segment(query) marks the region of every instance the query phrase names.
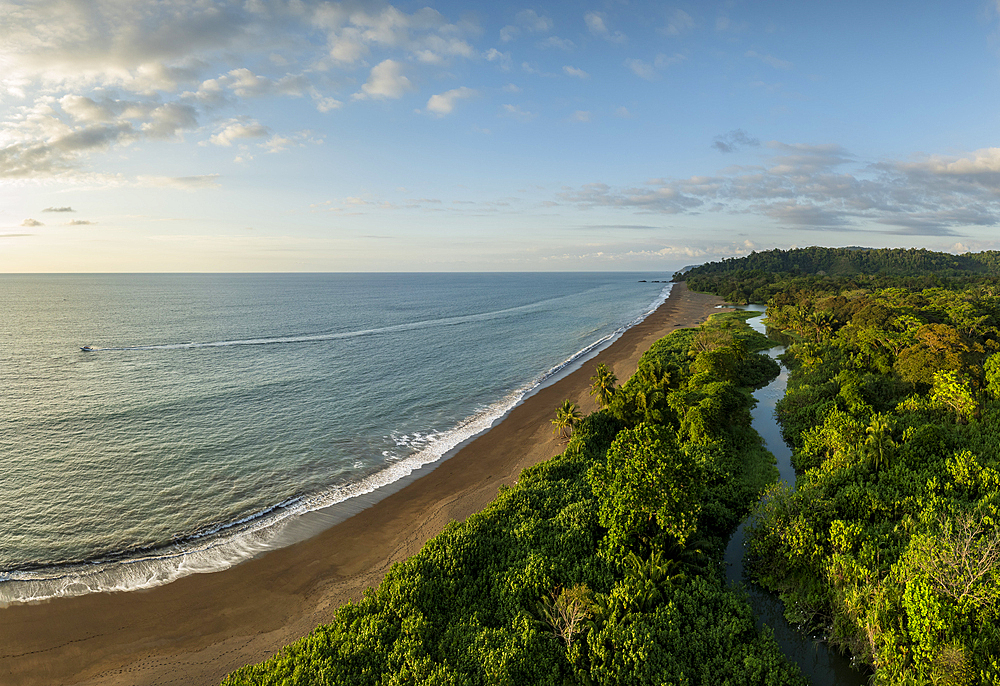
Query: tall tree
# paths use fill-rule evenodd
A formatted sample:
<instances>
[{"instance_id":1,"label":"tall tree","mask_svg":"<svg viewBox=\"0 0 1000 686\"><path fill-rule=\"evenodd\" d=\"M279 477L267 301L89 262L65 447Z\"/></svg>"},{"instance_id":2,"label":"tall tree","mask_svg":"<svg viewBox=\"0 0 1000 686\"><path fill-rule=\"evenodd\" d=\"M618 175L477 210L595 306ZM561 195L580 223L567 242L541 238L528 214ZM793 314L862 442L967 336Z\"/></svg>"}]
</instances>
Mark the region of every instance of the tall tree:
<instances>
[{"instance_id":1,"label":"tall tree","mask_svg":"<svg viewBox=\"0 0 1000 686\"><path fill-rule=\"evenodd\" d=\"M553 432L559 434L563 439L568 439L576 425L578 424L582 416L576 404L567 399L556 409L556 417L551 421L554 426Z\"/></svg>"},{"instance_id":2,"label":"tall tree","mask_svg":"<svg viewBox=\"0 0 1000 686\"><path fill-rule=\"evenodd\" d=\"M591 377L591 381L590 394L595 397L600 407L604 408L608 406L614 397L616 391L617 377L605 363L598 365L595 371L595 375Z\"/></svg>"}]
</instances>

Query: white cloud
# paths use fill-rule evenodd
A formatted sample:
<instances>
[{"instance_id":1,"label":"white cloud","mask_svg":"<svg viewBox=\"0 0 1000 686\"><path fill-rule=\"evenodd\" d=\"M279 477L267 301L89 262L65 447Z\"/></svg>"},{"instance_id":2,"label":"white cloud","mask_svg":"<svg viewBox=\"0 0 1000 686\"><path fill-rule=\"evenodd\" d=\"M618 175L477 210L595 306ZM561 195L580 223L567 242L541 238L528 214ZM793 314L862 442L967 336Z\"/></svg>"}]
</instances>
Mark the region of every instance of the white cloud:
<instances>
[{"instance_id":1,"label":"white cloud","mask_svg":"<svg viewBox=\"0 0 1000 686\"><path fill-rule=\"evenodd\" d=\"M326 113L336 109L340 109L343 105L342 102L330 97L324 97L317 94L314 97L316 108L319 112Z\"/></svg>"},{"instance_id":2,"label":"white cloud","mask_svg":"<svg viewBox=\"0 0 1000 686\"><path fill-rule=\"evenodd\" d=\"M215 145L228 147L232 146L234 141L245 139L265 138L270 132L268 128L253 120L245 120L231 119L224 124L221 130L209 138L208 142Z\"/></svg>"},{"instance_id":3,"label":"white cloud","mask_svg":"<svg viewBox=\"0 0 1000 686\"><path fill-rule=\"evenodd\" d=\"M669 214L710 211L753 214L773 219L779 226L815 230L865 231L902 236L961 236L962 227L1000 225L1000 169L993 149L984 149L956 158L927 157L918 161L863 164L840 146L795 144L772 141L766 144L772 158L763 166L735 168L725 175L674 180L654 179L635 187L614 188L601 182L563 191L557 198L584 207L616 207L640 212ZM741 136L727 136L726 141L755 141L741 132Z\"/></svg>"},{"instance_id":4,"label":"white cloud","mask_svg":"<svg viewBox=\"0 0 1000 686\"><path fill-rule=\"evenodd\" d=\"M568 75L582 79L589 79L589 74L581 69L570 66L564 66L563 71Z\"/></svg>"},{"instance_id":5,"label":"white cloud","mask_svg":"<svg viewBox=\"0 0 1000 686\"><path fill-rule=\"evenodd\" d=\"M627 59L624 64L635 74L641 78L652 81L659 77L659 72L685 60L687 57L679 53L670 56L662 53L656 55L652 64L639 59Z\"/></svg>"},{"instance_id":6,"label":"white cloud","mask_svg":"<svg viewBox=\"0 0 1000 686\"><path fill-rule=\"evenodd\" d=\"M44 0L15 4L0 23L0 90L6 106L0 117L0 178L57 176L83 179L82 167L86 159L148 139L180 140L225 106L246 113L245 99L310 96L314 108L325 113L345 106L337 93L359 91L353 99L398 98L413 88L406 65L413 69L439 68L456 59L475 59L478 53L469 40L481 31L472 20L449 21L439 12L428 7L408 13L390 5L377 6L367 3L311 3L259 0L220 0L213 2L182 0L94 0L84 3ZM253 128L246 124L213 131L212 142L224 146L241 137L263 137L268 121ZM334 73L373 55L392 59L373 59L369 79L359 88L351 75ZM516 16L517 24L530 33L552 22L528 10ZM499 54L500 67L510 69L510 55Z\"/></svg>"},{"instance_id":7,"label":"white cloud","mask_svg":"<svg viewBox=\"0 0 1000 686\"><path fill-rule=\"evenodd\" d=\"M508 117L524 122L531 120L536 116L535 114L524 110L518 106L511 104L503 104L501 110L502 115Z\"/></svg>"},{"instance_id":8,"label":"white cloud","mask_svg":"<svg viewBox=\"0 0 1000 686\"><path fill-rule=\"evenodd\" d=\"M24 220L21 224L21 226L26 227L35 227L44 226L43 223L31 218L29 218Z\"/></svg>"},{"instance_id":9,"label":"white cloud","mask_svg":"<svg viewBox=\"0 0 1000 686\"><path fill-rule=\"evenodd\" d=\"M551 36L535 44L539 48L555 48L567 51L571 51L576 45L570 40L560 38L556 36Z\"/></svg>"},{"instance_id":10,"label":"white cloud","mask_svg":"<svg viewBox=\"0 0 1000 686\"><path fill-rule=\"evenodd\" d=\"M590 12L584 15L584 20L590 32L596 35L607 35L609 31L605 23L604 16L603 14L595 12Z\"/></svg>"},{"instance_id":11,"label":"white cloud","mask_svg":"<svg viewBox=\"0 0 1000 686\"><path fill-rule=\"evenodd\" d=\"M266 142L262 146L270 153L277 153L286 150L291 146L295 145L295 141L289 138L275 134Z\"/></svg>"},{"instance_id":12,"label":"white cloud","mask_svg":"<svg viewBox=\"0 0 1000 686\"><path fill-rule=\"evenodd\" d=\"M329 56L338 62L349 63L354 63L369 52L369 48L358 38L359 32L355 29L344 29L340 36L330 37L330 44L328 52Z\"/></svg>"},{"instance_id":13,"label":"white cloud","mask_svg":"<svg viewBox=\"0 0 1000 686\"><path fill-rule=\"evenodd\" d=\"M163 139L172 137L182 130L190 130L196 128L198 123L196 110L192 106L175 103L168 103L152 110L148 115L149 121L141 125L141 130L150 137Z\"/></svg>"},{"instance_id":14,"label":"white cloud","mask_svg":"<svg viewBox=\"0 0 1000 686\"><path fill-rule=\"evenodd\" d=\"M443 116L449 114L453 111L457 100L469 98L479 94L476 90L462 86L461 88L453 89L440 94L432 95L429 99L426 106L427 111L438 116Z\"/></svg>"},{"instance_id":15,"label":"white cloud","mask_svg":"<svg viewBox=\"0 0 1000 686\"><path fill-rule=\"evenodd\" d=\"M595 12L589 12L584 16L584 20L591 34L615 43L623 43L627 41L627 37L620 31L611 32L607 26L606 21L606 14Z\"/></svg>"},{"instance_id":16,"label":"white cloud","mask_svg":"<svg viewBox=\"0 0 1000 686\"><path fill-rule=\"evenodd\" d=\"M8 127L3 137L12 141L0 149L0 178L24 178L65 174L73 170L81 156L92 152L106 150L113 145L130 143L138 138L138 132L126 121L112 124L99 124L74 128L67 127L48 114L37 121L32 121L23 129Z\"/></svg>"},{"instance_id":17,"label":"white cloud","mask_svg":"<svg viewBox=\"0 0 1000 686\"><path fill-rule=\"evenodd\" d=\"M622 118L631 118L634 116L626 107L622 106L615 109L615 116Z\"/></svg>"},{"instance_id":18,"label":"white cloud","mask_svg":"<svg viewBox=\"0 0 1000 686\"><path fill-rule=\"evenodd\" d=\"M237 95L241 97L259 97L271 95L281 95L299 97L309 86L308 78L303 75L287 74L277 80L255 74L247 68L237 68L217 80L220 84L229 88Z\"/></svg>"},{"instance_id":19,"label":"white cloud","mask_svg":"<svg viewBox=\"0 0 1000 686\"><path fill-rule=\"evenodd\" d=\"M537 14L534 10L527 9L519 12L515 15L515 20L514 24L504 26L500 31L500 37L502 42L508 42L515 39L522 31L533 33L542 33L551 30L553 26L552 20L548 17Z\"/></svg>"},{"instance_id":20,"label":"white cloud","mask_svg":"<svg viewBox=\"0 0 1000 686\"><path fill-rule=\"evenodd\" d=\"M141 175L137 177L136 184L141 187L162 188L168 188L193 191L193 190L212 189L220 187L218 181L220 174L180 177L149 176Z\"/></svg>"},{"instance_id":21,"label":"white cloud","mask_svg":"<svg viewBox=\"0 0 1000 686\"><path fill-rule=\"evenodd\" d=\"M519 93L523 90L515 84L509 83L504 86L502 90L509 93Z\"/></svg>"},{"instance_id":22,"label":"white cloud","mask_svg":"<svg viewBox=\"0 0 1000 686\"><path fill-rule=\"evenodd\" d=\"M553 29L553 21L548 17L539 15L533 10L528 9L518 12L515 18L518 25L532 32L545 32Z\"/></svg>"},{"instance_id":23,"label":"white cloud","mask_svg":"<svg viewBox=\"0 0 1000 686\"><path fill-rule=\"evenodd\" d=\"M648 80L654 80L658 75L653 65L647 63L640 59L626 59L625 64L633 73L641 78Z\"/></svg>"},{"instance_id":24,"label":"white cloud","mask_svg":"<svg viewBox=\"0 0 1000 686\"><path fill-rule=\"evenodd\" d=\"M381 99L388 98L397 99L403 96L406 92L415 89L407 77L403 75L403 65L395 60L387 59L372 68L368 81L362 87L363 93L355 94L355 98L371 97Z\"/></svg>"},{"instance_id":25,"label":"white cloud","mask_svg":"<svg viewBox=\"0 0 1000 686\"><path fill-rule=\"evenodd\" d=\"M677 36L691 29L695 26L695 22L691 16L682 10L676 9L671 14L666 25L661 31L667 35Z\"/></svg>"},{"instance_id":26,"label":"white cloud","mask_svg":"<svg viewBox=\"0 0 1000 686\"><path fill-rule=\"evenodd\" d=\"M903 169L916 172L921 171L947 176L966 176L970 177L983 176L990 176L1000 173L1000 148L981 148L963 157L953 158L938 156L932 156L922 161L909 163L900 165Z\"/></svg>"},{"instance_id":27,"label":"white cloud","mask_svg":"<svg viewBox=\"0 0 1000 686\"><path fill-rule=\"evenodd\" d=\"M101 123L114 120L115 115L106 104L99 104L90 98L82 96L68 94L59 99L60 108L72 117L76 122L85 123Z\"/></svg>"},{"instance_id":28,"label":"white cloud","mask_svg":"<svg viewBox=\"0 0 1000 686\"><path fill-rule=\"evenodd\" d=\"M407 51L419 61L429 64L442 64L452 57L472 58L476 52L463 36L476 31L477 27L466 22L451 24L436 10L426 7L409 15L393 6L384 7L377 11L350 9L345 5L323 4L313 11L312 22L315 27L327 32L328 56L337 63L353 64L375 49L390 49Z\"/></svg>"},{"instance_id":29,"label":"white cloud","mask_svg":"<svg viewBox=\"0 0 1000 686\"><path fill-rule=\"evenodd\" d=\"M72 220L66 223L67 226L78 226L93 225L98 223L93 221L87 220Z\"/></svg>"},{"instance_id":30,"label":"white cloud","mask_svg":"<svg viewBox=\"0 0 1000 686\"><path fill-rule=\"evenodd\" d=\"M510 52L506 53L500 51L495 48L492 48L483 55L489 61L498 63L502 71L509 71L512 64Z\"/></svg>"},{"instance_id":31,"label":"white cloud","mask_svg":"<svg viewBox=\"0 0 1000 686\"><path fill-rule=\"evenodd\" d=\"M582 122L587 122L591 121L591 113L588 111L576 110L571 117L571 121Z\"/></svg>"}]
</instances>

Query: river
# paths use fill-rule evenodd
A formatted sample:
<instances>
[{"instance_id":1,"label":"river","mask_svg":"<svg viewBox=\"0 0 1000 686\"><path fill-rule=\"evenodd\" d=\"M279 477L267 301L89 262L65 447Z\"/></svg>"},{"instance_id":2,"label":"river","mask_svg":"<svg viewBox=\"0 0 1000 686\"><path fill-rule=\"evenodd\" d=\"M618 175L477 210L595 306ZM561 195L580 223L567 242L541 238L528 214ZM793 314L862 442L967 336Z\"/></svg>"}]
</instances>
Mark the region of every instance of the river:
<instances>
[{"instance_id":1,"label":"river","mask_svg":"<svg viewBox=\"0 0 1000 686\"><path fill-rule=\"evenodd\" d=\"M759 626L766 625L772 629L776 640L786 657L797 664L814 686L864 686L868 677L852 667L850 659L836 652L820 639L808 636L785 619L782 600L744 576L744 556L745 530L749 522L748 518L742 522L730 540L725 553L727 581L742 585L747 592ZM753 393L758 402L752 413L752 426L765 441L767 449L775 455L781 480L795 486L795 473L791 461L791 450L784 441L774 414L775 404L784 395L788 376L787 370L783 366L780 375L767 386ZM763 321L764 306L750 305L739 308L762 313L748 322L749 326L762 333L766 333ZM784 347L774 347L767 353L775 359L785 351Z\"/></svg>"}]
</instances>

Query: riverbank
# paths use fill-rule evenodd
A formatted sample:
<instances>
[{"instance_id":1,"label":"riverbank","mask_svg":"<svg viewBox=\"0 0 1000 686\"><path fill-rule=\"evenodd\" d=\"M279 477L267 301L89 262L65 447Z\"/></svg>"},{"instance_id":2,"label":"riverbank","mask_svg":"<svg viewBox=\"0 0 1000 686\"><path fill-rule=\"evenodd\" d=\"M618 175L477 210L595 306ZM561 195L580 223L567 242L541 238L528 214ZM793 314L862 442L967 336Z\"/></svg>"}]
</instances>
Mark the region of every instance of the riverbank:
<instances>
[{"instance_id":1,"label":"riverbank","mask_svg":"<svg viewBox=\"0 0 1000 686\"><path fill-rule=\"evenodd\" d=\"M369 508L304 542L270 553L221 573L194 575L149 591L63 598L32 606L15 606L0 610L0 681L22 684L217 684L225 674L246 663L260 661L329 618L346 601L360 597L364 589L377 584L392 563L412 555L451 520L463 520L493 500L500 485L513 483L522 469L556 455L562 447L551 431L555 407L568 398L587 413L595 408L587 390L596 365L604 363L623 381L634 372L640 356L654 341L677 328L696 325L708 317L722 301L716 297L692 292L677 283L667 301L643 322L625 332L619 340L575 372L531 396L497 426L471 442L436 469Z\"/></svg>"}]
</instances>

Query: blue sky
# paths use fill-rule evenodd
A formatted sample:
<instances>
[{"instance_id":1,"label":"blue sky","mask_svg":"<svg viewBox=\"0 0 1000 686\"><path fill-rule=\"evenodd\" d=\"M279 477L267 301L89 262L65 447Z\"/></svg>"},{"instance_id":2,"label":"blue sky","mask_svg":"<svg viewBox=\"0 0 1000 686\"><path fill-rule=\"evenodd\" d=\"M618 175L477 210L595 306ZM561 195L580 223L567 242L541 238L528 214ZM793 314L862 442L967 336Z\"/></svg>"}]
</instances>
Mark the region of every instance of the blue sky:
<instances>
[{"instance_id":1,"label":"blue sky","mask_svg":"<svg viewBox=\"0 0 1000 686\"><path fill-rule=\"evenodd\" d=\"M686 3L372 3L164 0L3 2L0 26L0 272L206 271L593 270L664 269L776 247L843 245L923 247L957 252L999 248L1000 196L1000 14L995 3L756 2Z\"/></svg>"}]
</instances>

